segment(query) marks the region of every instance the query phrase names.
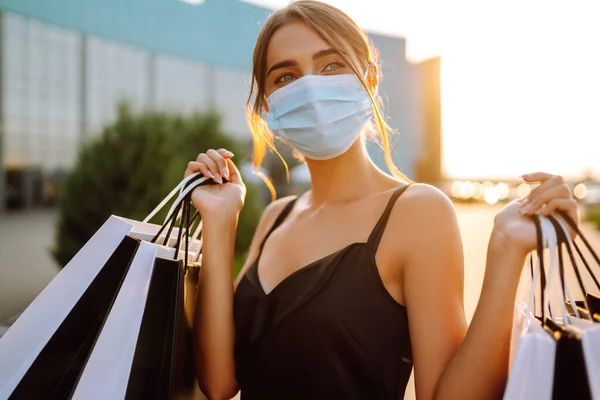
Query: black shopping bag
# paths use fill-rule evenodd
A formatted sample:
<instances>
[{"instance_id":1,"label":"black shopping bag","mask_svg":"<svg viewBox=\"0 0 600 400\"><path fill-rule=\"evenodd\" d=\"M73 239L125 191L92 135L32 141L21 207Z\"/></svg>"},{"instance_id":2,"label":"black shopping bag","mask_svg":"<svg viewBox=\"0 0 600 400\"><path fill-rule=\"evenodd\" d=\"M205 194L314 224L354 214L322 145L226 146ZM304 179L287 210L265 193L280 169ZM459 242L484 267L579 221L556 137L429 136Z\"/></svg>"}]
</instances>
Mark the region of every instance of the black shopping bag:
<instances>
[{"instance_id":1,"label":"black shopping bag","mask_svg":"<svg viewBox=\"0 0 600 400\"><path fill-rule=\"evenodd\" d=\"M199 264L192 264L184 271L184 262L165 259L156 259L134 357L127 387L126 399L144 399L148 398L185 400L197 398L201 395L195 379L193 356L193 321Z\"/></svg>"},{"instance_id":2,"label":"black shopping bag","mask_svg":"<svg viewBox=\"0 0 600 400\"><path fill-rule=\"evenodd\" d=\"M0 340L0 398L22 399L45 398L65 398L72 389L100 331L139 244L139 240L126 236L131 232L132 226L116 217L111 217L105 223L27 308Z\"/></svg>"},{"instance_id":3,"label":"black shopping bag","mask_svg":"<svg viewBox=\"0 0 600 400\"><path fill-rule=\"evenodd\" d=\"M76 383L79 375L91 351L129 267L131 261L139 244L139 240L129 237L125 237L118 247L34 361L10 396L10 400L51 399L63 399L68 398Z\"/></svg>"},{"instance_id":4,"label":"black shopping bag","mask_svg":"<svg viewBox=\"0 0 600 400\"><path fill-rule=\"evenodd\" d=\"M552 400L580 399L584 400L593 399L593 385L597 385L598 376L593 372L598 369L598 361L600 325L594 319L595 310L592 306L597 297L589 292L585 285L582 273L583 269L575 256L576 252L595 284L598 285L598 279L576 243L570 238L563 222L551 214L548 218L555 230L558 242L557 246L560 288L562 288L564 300L567 306L572 306L567 309L568 313L561 318L550 319L546 320L546 326L557 342L553 386ZM567 282L565 278L565 250L570 264L574 272L582 300L575 300ZM588 247L592 255L597 258L595 253L583 235L571 219L566 214L562 214L563 219L574 228Z\"/></svg>"},{"instance_id":5,"label":"black shopping bag","mask_svg":"<svg viewBox=\"0 0 600 400\"><path fill-rule=\"evenodd\" d=\"M191 193L195 187L185 187L176 201L177 206L171 209L168 219L151 241L155 242L166 228L165 238L170 238L176 220L181 220L173 247L142 242L91 354L82 373L73 395L74 400L129 399L192 399L203 398L195 379L192 345L193 337L193 308L195 304L196 286L193 280L199 265L189 264L200 255L189 253L191 224L190 212L191 204Z\"/></svg>"},{"instance_id":6,"label":"black shopping bag","mask_svg":"<svg viewBox=\"0 0 600 400\"><path fill-rule=\"evenodd\" d=\"M179 252L170 247L180 232L171 225L165 235L166 223L162 226L111 216L95 234L39 295L0 340L0 399L55 399L68 398L75 395L83 374L109 320L119 296L127 296L131 293L123 293L123 288L128 279L135 284L137 277L130 273L135 263L137 273L151 270L155 257L178 257ZM164 206L169 199L186 187L190 194L192 189L208 180L197 174L183 180L157 208ZM160 239L164 241L162 246L152 243ZM148 242L148 235L155 238ZM126 297L123 305L129 303ZM176 202L183 201L179 197Z\"/></svg>"}]
</instances>

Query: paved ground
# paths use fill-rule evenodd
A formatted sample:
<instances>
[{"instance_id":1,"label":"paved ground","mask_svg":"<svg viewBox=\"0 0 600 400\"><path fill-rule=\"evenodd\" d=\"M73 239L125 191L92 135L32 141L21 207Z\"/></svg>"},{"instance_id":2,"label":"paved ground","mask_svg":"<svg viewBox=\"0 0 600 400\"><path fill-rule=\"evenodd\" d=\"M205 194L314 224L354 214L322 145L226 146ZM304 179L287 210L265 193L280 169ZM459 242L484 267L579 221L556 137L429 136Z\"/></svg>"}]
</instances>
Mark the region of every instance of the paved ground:
<instances>
[{"instance_id":1,"label":"paved ground","mask_svg":"<svg viewBox=\"0 0 600 400\"><path fill-rule=\"evenodd\" d=\"M55 213L51 211L37 211L24 214L11 214L0 216L0 325L4 324L24 309L46 285L58 271L49 254L49 250L53 242L53 230L55 222ZM493 217L500 208L482 205L468 206L458 205L457 209L459 223L463 239L465 258L465 310L470 321L477 303L483 280L487 241L492 228ZM595 249L600 249L600 234L588 226L584 226L584 230ZM411 380L407 393L406 399L415 399ZM4 328L0 327L0 336Z\"/></svg>"},{"instance_id":2,"label":"paved ground","mask_svg":"<svg viewBox=\"0 0 600 400\"><path fill-rule=\"evenodd\" d=\"M44 210L25 213L11 213L0 215L0 325L9 320L24 309L39 293L46 286L59 270L51 258L50 249L53 244L53 233L56 214L52 211Z\"/></svg>"}]
</instances>

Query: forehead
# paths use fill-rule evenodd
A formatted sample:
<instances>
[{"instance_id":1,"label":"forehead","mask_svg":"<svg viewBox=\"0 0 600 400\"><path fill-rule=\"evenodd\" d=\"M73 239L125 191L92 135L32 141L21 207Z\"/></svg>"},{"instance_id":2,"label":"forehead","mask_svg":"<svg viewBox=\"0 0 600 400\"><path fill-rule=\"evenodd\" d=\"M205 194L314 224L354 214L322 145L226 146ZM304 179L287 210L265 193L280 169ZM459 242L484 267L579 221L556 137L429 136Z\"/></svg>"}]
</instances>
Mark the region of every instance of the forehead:
<instances>
[{"instance_id":1,"label":"forehead","mask_svg":"<svg viewBox=\"0 0 600 400\"><path fill-rule=\"evenodd\" d=\"M324 40L312 29L301 21L295 21L286 24L275 31L270 40L267 50L267 67L275 63L285 60L296 60L312 56L316 52L332 47Z\"/></svg>"}]
</instances>

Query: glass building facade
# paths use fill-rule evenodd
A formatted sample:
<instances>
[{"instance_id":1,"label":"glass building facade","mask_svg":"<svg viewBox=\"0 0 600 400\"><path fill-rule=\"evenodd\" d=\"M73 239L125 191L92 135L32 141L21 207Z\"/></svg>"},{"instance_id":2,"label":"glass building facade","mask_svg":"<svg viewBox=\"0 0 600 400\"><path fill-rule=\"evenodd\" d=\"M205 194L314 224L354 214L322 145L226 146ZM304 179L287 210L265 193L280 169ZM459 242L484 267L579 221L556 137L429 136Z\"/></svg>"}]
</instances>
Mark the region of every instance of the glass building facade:
<instances>
[{"instance_id":1,"label":"glass building facade","mask_svg":"<svg viewBox=\"0 0 600 400\"><path fill-rule=\"evenodd\" d=\"M260 24L268 16L268 10L235 0L210 0L197 6L174 0L106 0L99 2L88 0L0 0L0 115L2 126L0 133L2 177L0 181L1 209L10 193L9 171L35 169L43 176L69 170L74 164L79 146L115 119L117 102L127 100L135 110L156 109L188 113L213 107L222 114L225 129L242 140L251 140L244 116L244 107L249 87L252 49ZM406 61L404 39L372 35L384 62L382 89L388 97L387 113L390 125L401 133L394 147L401 169L410 176L414 162L414 151L419 137L418 88L414 85L417 69ZM32 185L40 185L24 179L25 206L32 205ZM377 164L384 166L382 153L373 146L372 153Z\"/></svg>"}]
</instances>

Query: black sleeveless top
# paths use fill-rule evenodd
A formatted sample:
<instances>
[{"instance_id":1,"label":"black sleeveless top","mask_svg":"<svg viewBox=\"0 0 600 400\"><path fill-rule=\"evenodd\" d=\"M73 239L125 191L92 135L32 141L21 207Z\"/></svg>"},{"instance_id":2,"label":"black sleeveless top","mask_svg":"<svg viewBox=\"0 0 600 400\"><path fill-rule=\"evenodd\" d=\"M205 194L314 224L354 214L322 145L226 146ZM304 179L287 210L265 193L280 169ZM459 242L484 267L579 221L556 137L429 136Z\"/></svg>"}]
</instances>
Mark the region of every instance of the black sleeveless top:
<instances>
[{"instance_id":1,"label":"black sleeveless top","mask_svg":"<svg viewBox=\"0 0 600 400\"><path fill-rule=\"evenodd\" d=\"M237 378L243 399L402 399L412 368L412 358L406 308L395 301L384 286L375 263L375 254L393 206L397 199L406 190L407 185L396 190L366 243L353 243L294 272L267 294L262 289L257 273L259 256L241 280L234 296L234 314L236 334L235 357ZM263 241L281 224L291 210L296 200L292 200L282 211Z\"/></svg>"}]
</instances>

